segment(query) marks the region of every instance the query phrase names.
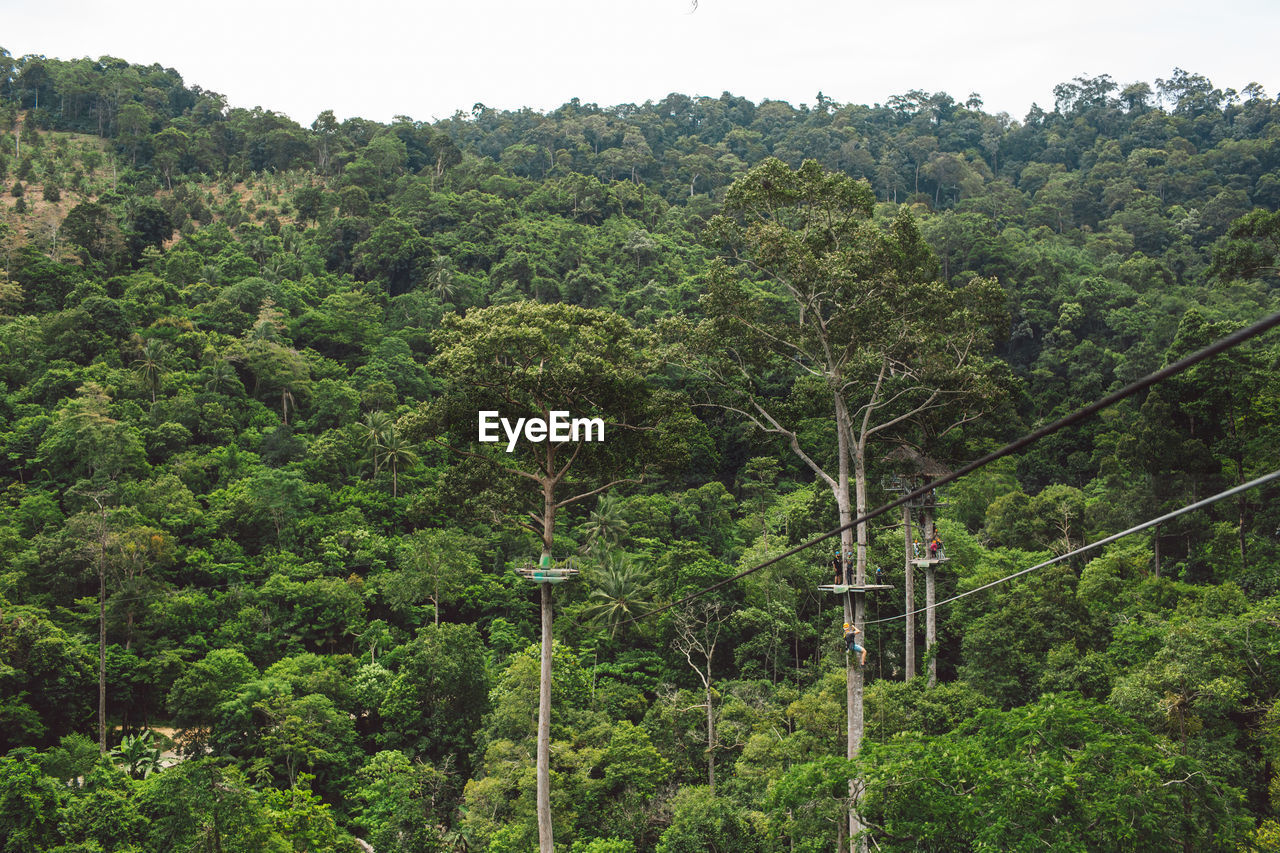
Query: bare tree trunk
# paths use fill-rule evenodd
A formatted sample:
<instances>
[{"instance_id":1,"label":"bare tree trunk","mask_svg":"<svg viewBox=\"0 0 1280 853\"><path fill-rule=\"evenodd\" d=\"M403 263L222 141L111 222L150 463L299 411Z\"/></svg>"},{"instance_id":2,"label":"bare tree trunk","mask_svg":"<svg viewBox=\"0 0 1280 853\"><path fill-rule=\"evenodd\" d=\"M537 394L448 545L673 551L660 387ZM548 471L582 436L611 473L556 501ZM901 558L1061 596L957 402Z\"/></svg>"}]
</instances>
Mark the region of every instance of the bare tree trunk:
<instances>
[{"instance_id":1,"label":"bare tree trunk","mask_svg":"<svg viewBox=\"0 0 1280 853\"><path fill-rule=\"evenodd\" d=\"M93 497L99 511L99 544L97 564L99 587L99 655L98 682L98 706L97 711L100 754L105 755L107 751L106 718L106 680L105 657L106 636L105 615L105 559L107 540L107 529L104 505L101 498Z\"/></svg>"},{"instance_id":2,"label":"bare tree trunk","mask_svg":"<svg viewBox=\"0 0 1280 853\"><path fill-rule=\"evenodd\" d=\"M853 521L854 517L850 499L850 478L849 461L851 457L850 437L852 433L850 417L843 399L837 393L835 400L838 452L838 476L834 491L834 496L837 502L839 523L843 527ZM846 555L852 550L854 538L852 530L846 529L841 532L841 558L842 575L841 582L847 584L852 581ZM852 622L851 604L845 601L845 622Z\"/></svg>"},{"instance_id":3,"label":"bare tree trunk","mask_svg":"<svg viewBox=\"0 0 1280 853\"><path fill-rule=\"evenodd\" d=\"M221 804L221 795L220 790L226 790L218 782L213 780L212 773L210 777L211 785L211 789L215 806L212 810L212 824L214 848L214 853L223 853L223 848L221 842L219 815L220 810L217 806Z\"/></svg>"},{"instance_id":4,"label":"bare tree trunk","mask_svg":"<svg viewBox=\"0 0 1280 853\"><path fill-rule=\"evenodd\" d=\"M937 665L936 656L933 652L936 641L936 590L935 583L936 577L934 565L929 565L926 569L926 654L929 659L929 687L936 686L937 676Z\"/></svg>"},{"instance_id":5,"label":"bare tree trunk","mask_svg":"<svg viewBox=\"0 0 1280 853\"><path fill-rule=\"evenodd\" d=\"M1154 575L1156 579L1160 579L1161 564L1160 541L1160 529L1158 524L1153 529L1152 535L1154 559Z\"/></svg>"},{"instance_id":6,"label":"bare tree trunk","mask_svg":"<svg viewBox=\"0 0 1280 853\"><path fill-rule=\"evenodd\" d=\"M848 741L847 756L851 761L857 757L864 732L864 713L863 704L864 672L862 667L855 665L848 668ZM865 849L865 840L859 836L864 829L857 812L857 804L862 788L862 780L855 777L850 780L849 845L850 853L859 853ZM866 499L865 444L857 440L854 444L854 486L856 498L856 511L858 518L866 514ZM866 583L867 525L863 523L856 526L857 540L857 551L855 584L860 587ZM865 592L859 591L853 595L853 624L860 632L865 624ZM863 643L867 642L866 634L862 633Z\"/></svg>"},{"instance_id":7,"label":"bare tree trunk","mask_svg":"<svg viewBox=\"0 0 1280 853\"><path fill-rule=\"evenodd\" d=\"M552 633L553 612L551 583L540 583L541 595L541 641L539 706L536 766L536 804L540 853L554 853L550 798L549 760L553 638ZM542 566L551 565L555 514L554 482L550 476L542 484L544 493ZM552 453L552 445L548 442L548 454ZM548 458L548 471L554 470Z\"/></svg>"},{"instance_id":8,"label":"bare tree trunk","mask_svg":"<svg viewBox=\"0 0 1280 853\"><path fill-rule=\"evenodd\" d=\"M936 641L936 611L935 607L936 599L936 564L930 562L926 569L926 655L931 651ZM936 521L933 516L933 508L925 508L925 530L930 542L936 536ZM933 687L936 683L936 659L930 657L929 666L929 685Z\"/></svg>"},{"instance_id":9,"label":"bare tree trunk","mask_svg":"<svg viewBox=\"0 0 1280 853\"><path fill-rule=\"evenodd\" d=\"M541 583L541 625L542 629L538 727L537 736L536 779L537 783L536 802L540 853L554 853L550 803L549 762L552 660L552 603L550 583Z\"/></svg>"},{"instance_id":10,"label":"bare tree trunk","mask_svg":"<svg viewBox=\"0 0 1280 853\"><path fill-rule=\"evenodd\" d=\"M837 503L840 524L843 528L854 520L854 507L850 505L850 485L854 485L859 515L863 514L865 505L864 462L862 449L852 440L853 432L851 418L843 398L838 391L834 396L838 450L838 476L832 490ZM851 653L847 655L846 684L846 712L847 742L846 757L851 760L857 756L863 733L863 671L856 658ZM852 530L844 529L841 534L842 582L860 585L865 584L866 528L864 524L857 526L857 555L852 579L847 557L854 539ZM848 825L851 852L856 853L858 834L863 828L856 812L856 803L861 791L861 780L850 779ZM862 629L865 618L864 593L850 593L843 598L844 621ZM840 826L840 844L843 848L844 827ZM831 377L834 386L839 388L839 376ZM851 484L850 459L855 465Z\"/></svg>"},{"instance_id":11,"label":"bare tree trunk","mask_svg":"<svg viewBox=\"0 0 1280 853\"><path fill-rule=\"evenodd\" d=\"M1246 528L1248 517L1248 501L1247 496L1242 494L1239 500L1238 542L1241 559L1241 572L1247 574L1249 568L1248 563L1246 533ZM1235 460L1237 471L1237 485L1241 484L1246 480L1241 457L1237 456ZM1235 434L1234 421L1231 421L1233 435Z\"/></svg>"},{"instance_id":12,"label":"bare tree trunk","mask_svg":"<svg viewBox=\"0 0 1280 853\"><path fill-rule=\"evenodd\" d=\"M905 622L905 680L910 681L916 675L915 621L914 606L914 582L912 542L912 523L910 505L906 504L903 508L904 526L904 542L905 564L904 574Z\"/></svg>"},{"instance_id":13,"label":"bare tree trunk","mask_svg":"<svg viewBox=\"0 0 1280 853\"><path fill-rule=\"evenodd\" d=\"M105 624L105 574L104 555L100 555L98 567L99 591L99 660L98 683L98 721L100 754L106 754L106 724L105 707L106 681L105 658L106 633ZM105 539L105 529L100 535Z\"/></svg>"},{"instance_id":14,"label":"bare tree trunk","mask_svg":"<svg viewBox=\"0 0 1280 853\"><path fill-rule=\"evenodd\" d=\"M712 703L712 694L709 680L705 692L708 740L707 752L708 782L710 792L714 797L715 791L715 752L716 743L714 711ZM710 672L710 663L708 659L708 675Z\"/></svg>"}]
</instances>

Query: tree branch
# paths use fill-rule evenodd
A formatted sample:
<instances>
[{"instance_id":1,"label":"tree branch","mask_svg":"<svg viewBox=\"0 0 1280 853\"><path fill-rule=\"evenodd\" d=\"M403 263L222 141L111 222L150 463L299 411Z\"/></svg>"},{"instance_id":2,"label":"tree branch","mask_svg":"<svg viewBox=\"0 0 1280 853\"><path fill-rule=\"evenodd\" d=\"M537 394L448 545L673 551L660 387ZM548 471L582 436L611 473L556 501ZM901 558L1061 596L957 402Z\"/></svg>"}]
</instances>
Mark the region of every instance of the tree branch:
<instances>
[{"instance_id":1,"label":"tree branch","mask_svg":"<svg viewBox=\"0 0 1280 853\"><path fill-rule=\"evenodd\" d=\"M587 498L597 494L615 486L625 483L641 483L644 479L643 478L625 478L613 481L590 491L580 494L556 503L555 506L558 509L573 503Z\"/></svg>"},{"instance_id":2,"label":"tree branch","mask_svg":"<svg viewBox=\"0 0 1280 853\"><path fill-rule=\"evenodd\" d=\"M448 450L460 456L482 460L496 467L505 472L527 478L539 483L543 482L543 478L538 475L503 465L487 455L460 449L437 437L432 440Z\"/></svg>"}]
</instances>

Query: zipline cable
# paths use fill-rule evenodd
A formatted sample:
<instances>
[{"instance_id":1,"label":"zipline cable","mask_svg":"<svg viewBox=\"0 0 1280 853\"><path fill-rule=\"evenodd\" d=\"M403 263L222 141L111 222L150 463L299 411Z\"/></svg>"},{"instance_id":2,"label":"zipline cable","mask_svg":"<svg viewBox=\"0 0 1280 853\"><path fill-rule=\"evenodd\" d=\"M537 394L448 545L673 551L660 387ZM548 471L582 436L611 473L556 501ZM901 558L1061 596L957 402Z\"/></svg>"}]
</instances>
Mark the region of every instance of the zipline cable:
<instances>
[{"instance_id":1,"label":"zipline cable","mask_svg":"<svg viewBox=\"0 0 1280 853\"><path fill-rule=\"evenodd\" d=\"M1280 469L1268 474L1130 528L1001 578L935 603L936 608L1027 574L1111 543L1125 537L1210 505L1243 492L1280 479ZM878 618L864 623L868 625L889 622L927 612L927 607L890 617Z\"/></svg>"},{"instance_id":2,"label":"zipline cable","mask_svg":"<svg viewBox=\"0 0 1280 853\"><path fill-rule=\"evenodd\" d=\"M993 452L865 514L841 526L826 532L730 577L655 609L620 622L618 628L661 613L721 588L862 524L999 459L1021 450L1040 439L1078 422L1126 398L1177 375L1204 360L1241 344L1266 332L1280 323L1280 312L1276 312L1249 325L1088 405L1033 431Z\"/></svg>"}]
</instances>

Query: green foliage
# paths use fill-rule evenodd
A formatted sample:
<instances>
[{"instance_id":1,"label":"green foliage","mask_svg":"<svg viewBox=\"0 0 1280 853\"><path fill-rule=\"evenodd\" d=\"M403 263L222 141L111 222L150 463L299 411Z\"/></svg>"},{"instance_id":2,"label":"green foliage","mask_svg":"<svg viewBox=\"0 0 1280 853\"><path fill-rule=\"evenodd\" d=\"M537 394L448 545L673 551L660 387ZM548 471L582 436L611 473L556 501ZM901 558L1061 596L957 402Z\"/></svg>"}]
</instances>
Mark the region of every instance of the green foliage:
<instances>
[{"instance_id":1,"label":"green foliage","mask_svg":"<svg viewBox=\"0 0 1280 853\"><path fill-rule=\"evenodd\" d=\"M960 671L961 678L1004 707L1022 704L1034 698L1045 658L1052 646L1072 640L1083 628L1075 596L1075 578L1070 569L1059 564L1041 570L1027 579L993 591L996 602L984 608L983 614L961 623L964 627L963 640L965 662Z\"/></svg>"},{"instance_id":2,"label":"green foliage","mask_svg":"<svg viewBox=\"0 0 1280 853\"><path fill-rule=\"evenodd\" d=\"M272 825L272 815L264 808L262 795L250 785L240 770L220 766L207 758L184 762L143 782L140 810L147 820L147 841L152 849L189 849L204 850L233 849L266 853L286 853L292 846Z\"/></svg>"},{"instance_id":3,"label":"green foliage","mask_svg":"<svg viewBox=\"0 0 1280 853\"><path fill-rule=\"evenodd\" d=\"M533 643L509 660L490 692L492 712L486 726L489 736L515 741L532 737L537 714L540 647ZM556 739L568 739L573 728L575 713L589 706L590 680L575 652L561 644L553 645L552 676L552 705L564 712L552 716L552 736Z\"/></svg>"},{"instance_id":4,"label":"green foliage","mask_svg":"<svg viewBox=\"0 0 1280 853\"><path fill-rule=\"evenodd\" d=\"M294 789L303 771L329 775L350 765L354 755L354 731L349 714L336 708L328 697L313 693L295 699L288 691L270 694L252 703L253 715L262 721L255 750L266 763L255 765L255 769L271 766Z\"/></svg>"},{"instance_id":5,"label":"green foliage","mask_svg":"<svg viewBox=\"0 0 1280 853\"><path fill-rule=\"evenodd\" d=\"M605 839L597 838L588 842L576 841L571 849L573 853L635 853L636 849L635 845L629 841L612 837Z\"/></svg>"},{"instance_id":6,"label":"green foliage","mask_svg":"<svg viewBox=\"0 0 1280 853\"><path fill-rule=\"evenodd\" d=\"M1025 550L1047 549L1057 553L1066 553L1084 544L1085 496L1078 488L1057 484L1045 489L1032 498L1019 491L1007 492L991 502L986 511L985 529L995 543Z\"/></svg>"},{"instance_id":7,"label":"green foliage","mask_svg":"<svg viewBox=\"0 0 1280 853\"><path fill-rule=\"evenodd\" d=\"M438 762L450 756L455 765L467 770L476 742L476 734L485 711L488 690L481 637L472 625L445 624L424 627L414 640L400 647L386 659L396 676L389 686L379 712L386 722L384 741L390 748L398 748L410 755Z\"/></svg>"},{"instance_id":8,"label":"green foliage","mask_svg":"<svg viewBox=\"0 0 1280 853\"><path fill-rule=\"evenodd\" d=\"M125 735L119 745L111 753L129 776L134 779L143 779L161 768L161 751L152 732L146 731L138 735Z\"/></svg>"},{"instance_id":9,"label":"green foliage","mask_svg":"<svg viewBox=\"0 0 1280 853\"><path fill-rule=\"evenodd\" d=\"M1111 659L1126 669L1115 678L1110 703L1178 742L1217 775L1242 788L1258 784L1253 772L1255 757L1229 748L1241 734L1232 718L1242 708L1263 706L1276 687L1274 674L1258 670L1247 663L1250 652L1270 657L1280 646L1280 636L1270 614L1274 612L1275 598L1250 606L1237 591L1229 586L1208 589L1198 602L1186 602L1181 611L1166 618L1149 615L1136 624L1116 629L1116 639L1108 650Z\"/></svg>"},{"instance_id":10,"label":"green foliage","mask_svg":"<svg viewBox=\"0 0 1280 853\"><path fill-rule=\"evenodd\" d=\"M47 750L41 761L41 768L47 774L65 783L88 774L100 757L97 743L82 734L74 733L61 737L58 746Z\"/></svg>"},{"instance_id":11,"label":"green foliage","mask_svg":"<svg viewBox=\"0 0 1280 853\"><path fill-rule=\"evenodd\" d=\"M142 445L135 426L113 417L110 408L111 398L106 389L95 383L87 383L78 389L76 399L68 402L55 413L37 451L42 462L71 482L78 478L95 479L114 479L122 474L139 472L145 465Z\"/></svg>"},{"instance_id":12,"label":"green foliage","mask_svg":"<svg viewBox=\"0 0 1280 853\"><path fill-rule=\"evenodd\" d=\"M74 731L88 717L91 701L95 655L83 637L76 637L49 621L47 614L30 608L6 609L0 624L0 688L0 743L6 750L29 744L49 744Z\"/></svg>"},{"instance_id":13,"label":"green foliage","mask_svg":"<svg viewBox=\"0 0 1280 853\"><path fill-rule=\"evenodd\" d=\"M356 822L368 832L366 836L375 849L403 853L432 850L442 843L440 825L443 821L449 784L447 774L428 764L412 762L401 752L385 750L374 754L356 774L357 783L349 798L355 805Z\"/></svg>"},{"instance_id":14,"label":"green foliage","mask_svg":"<svg viewBox=\"0 0 1280 853\"><path fill-rule=\"evenodd\" d=\"M713 849L747 851L765 850L765 843L747 817L728 800L716 796L706 788L699 786L689 786L681 789L672 802L672 823L662 834L656 849L660 853L691 853Z\"/></svg>"},{"instance_id":15,"label":"green foliage","mask_svg":"<svg viewBox=\"0 0 1280 853\"><path fill-rule=\"evenodd\" d=\"M11 752L0 759L0 827L4 853L50 848L58 836L58 812L63 796L63 788L57 780L43 774L29 749Z\"/></svg>"},{"instance_id":16,"label":"green foliage","mask_svg":"<svg viewBox=\"0 0 1280 853\"><path fill-rule=\"evenodd\" d=\"M1268 276L1274 277L1280 273L1277 259L1280 255L1280 213L1255 210L1233 222L1226 236L1214 250L1213 271L1222 278L1248 278Z\"/></svg>"},{"instance_id":17,"label":"green foliage","mask_svg":"<svg viewBox=\"0 0 1280 853\"><path fill-rule=\"evenodd\" d=\"M351 837L337 825L332 808L309 790L307 773L299 779L300 784L286 789L268 789L264 792L262 800L265 817L274 830L296 851L331 850L337 853L357 853L360 849Z\"/></svg>"},{"instance_id":18,"label":"green foliage","mask_svg":"<svg viewBox=\"0 0 1280 853\"><path fill-rule=\"evenodd\" d=\"M604 785L607 792L615 794L622 792L635 795L644 800L651 798L670 775L671 769L667 761L655 751L644 731L624 721L615 727L611 738L601 757L601 763L604 769Z\"/></svg>"},{"instance_id":19,"label":"green foliage","mask_svg":"<svg viewBox=\"0 0 1280 853\"><path fill-rule=\"evenodd\" d=\"M797 764L788 769L769 790L767 800L771 823L780 837L785 839L798 850L815 852L829 847L829 838L846 818L850 779L856 771L847 760L833 756L825 756L816 761Z\"/></svg>"},{"instance_id":20,"label":"green foliage","mask_svg":"<svg viewBox=\"0 0 1280 853\"><path fill-rule=\"evenodd\" d=\"M382 581L387 601L394 607L403 611L413 610L423 602L430 602L433 610L433 619L438 626L441 607L453 604L466 588L475 582L479 569L475 541L457 531L443 530L420 530L406 540L402 550L402 570L384 575Z\"/></svg>"},{"instance_id":21,"label":"green foliage","mask_svg":"<svg viewBox=\"0 0 1280 853\"><path fill-rule=\"evenodd\" d=\"M62 815L60 831L65 840L73 843L98 844L103 850L136 849L146 837L147 819L141 812L135 786L128 775L104 759L84 778L80 789L70 799Z\"/></svg>"},{"instance_id":22,"label":"green foliage","mask_svg":"<svg viewBox=\"0 0 1280 853\"><path fill-rule=\"evenodd\" d=\"M208 728L215 722L217 709L236 694L247 683L258 675L258 671L242 652L228 649L216 649L209 652L203 659L192 664L174 684L168 696L167 707L173 715L175 724L196 744L203 743L209 736Z\"/></svg>"},{"instance_id":23,"label":"green foliage","mask_svg":"<svg viewBox=\"0 0 1280 853\"><path fill-rule=\"evenodd\" d=\"M915 732L931 736L944 734L991 704L981 692L965 682L941 683L929 688L925 679L916 678L909 682L878 681L867 688L866 699L867 737L882 743L898 733Z\"/></svg>"},{"instance_id":24,"label":"green foliage","mask_svg":"<svg viewBox=\"0 0 1280 853\"><path fill-rule=\"evenodd\" d=\"M557 558L579 549L581 575L556 590L551 800L557 840L569 850L830 849L847 799L845 684L835 610L815 592L830 556L803 552L705 597L723 624L706 692L675 643L681 606L657 619L627 620L724 579L836 525L842 506L826 478L847 458L874 506L904 447L953 467L1275 310L1278 105L1255 83L1236 93L1182 70L1152 84L1080 77L1054 88L1053 105L1013 122L941 93L906 92L873 106L672 96L617 108L573 101L547 113L484 108L433 122L318 119L307 128L266 109L243 110L157 66L0 54L0 177L12 203L0 218L0 752L0 845L19 850L349 850L359 834L381 851L533 848L537 605L510 569L543 546ZM939 614L939 684L899 683L901 620L873 627L861 764L873 848L1231 849L1276 844L1277 501L1264 490L1224 502L1089 557L946 605ZM1280 466L1276 345L1260 338L947 487L939 521L951 560L939 573L939 596L962 592ZM477 410L527 418L554 407L607 421L605 443L493 445L475 442ZM868 533L870 559L896 588L872 599L880 617L901 613L900 536L882 516ZM86 735L95 725L98 561L105 570L106 698L112 768ZM176 727L183 763L161 769L141 724ZM837 442L838 401L867 424L865 447ZM707 789L706 701L717 713L716 796Z\"/></svg>"},{"instance_id":25,"label":"green foliage","mask_svg":"<svg viewBox=\"0 0 1280 853\"><path fill-rule=\"evenodd\" d=\"M1068 694L1044 695L1037 703L1006 712L984 711L946 736L929 739L903 734L883 745L868 745L859 762L867 785L860 807L871 823L885 829L885 849L913 849L913 844L895 840L917 837L937 838L940 849L1008 849L1031 841L1056 848L1078 850L1124 847L1158 849L1184 845L1220 849L1242 839L1244 828L1235 814L1240 792L1221 783L1201 765L1112 708Z\"/></svg>"}]
</instances>

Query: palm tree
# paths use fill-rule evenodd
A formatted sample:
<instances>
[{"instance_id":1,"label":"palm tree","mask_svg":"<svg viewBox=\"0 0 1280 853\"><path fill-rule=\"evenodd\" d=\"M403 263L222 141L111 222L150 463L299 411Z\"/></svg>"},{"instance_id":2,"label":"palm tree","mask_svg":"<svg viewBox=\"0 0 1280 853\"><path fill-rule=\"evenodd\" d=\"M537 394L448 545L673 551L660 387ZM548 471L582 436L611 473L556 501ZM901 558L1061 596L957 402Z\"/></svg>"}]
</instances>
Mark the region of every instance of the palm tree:
<instances>
[{"instance_id":1,"label":"palm tree","mask_svg":"<svg viewBox=\"0 0 1280 853\"><path fill-rule=\"evenodd\" d=\"M374 411L367 414L364 421L358 425L363 439L373 464L373 475L375 479L379 472L382 459L382 451L385 437L392 428L392 421L390 415L381 411Z\"/></svg>"},{"instance_id":2,"label":"palm tree","mask_svg":"<svg viewBox=\"0 0 1280 853\"><path fill-rule=\"evenodd\" d=\"M383 463L391 468L393 481L393 498L398 496L398 470L402 467L406 469L415 465L419 462L419 458L413 446L396 433L394 426L391 426L382 440L380 448Z\"/></svg>"},{"instance_id":3,"label":"palm tree","mask_svg":"<svg viewBox=\"0 0 1280 853\"><path fill-rule=\"evenodd\" d=\"M139 357L132 363L139 376L150 390L152 403L156 402L156 396L164 371L163 359L168 346L162 341L152 339L145 342L139 349Z\"/></svg>"},{"instance_id":4,"label":"palm tree","mask_svg":"<svg viewBox=\"0 0 1280 853\"><path fill-rule=\"evenodd\" d=\"M227 359L214 355L209 362L209 377L204 385L207 390L217 393L229 391L233 388L233 381L236 377L234 368Z\"/></svg>"},{"instance_id":5,"label":"palm tree","mask_svg":"<svg viewBox=\"0 0 1280 853\"><path fill-rule=\"evenodd\" d=\"M622 516L615 497L611 494L606 494L599 499L595 510L591 512L588 521L582 524L581 529L586 536L586 543L581 550L583 554L596 549L616 546L620 538L627 533L629 524Z\"/></svg>"},{"instance_id":6,"label":"palm tree","mask_svg":"<svg viewBox=\"0 0 1280 853\"><path fill-rule=\"evenodd\" d=\"M428 279L431 284L431 293L443 302L450 302L457 291L454 282L454 272L448 258L444 256L436 256L433 260Z\"/></svg>"},{"instance_id":7,"label":"palm tree","mask_svg":"<svg viewBox=\"0 0 1280 853\"><path fill-rule=\"evenodd\" d=\"M649 574L625 554L613 554L601 568L596 588L588 595L591 605L582 611L583 617L594 622L601 622L610 628L610 638L615 637L622 623L642 616L652 608Z\"/></svg>"}]
</instances>

